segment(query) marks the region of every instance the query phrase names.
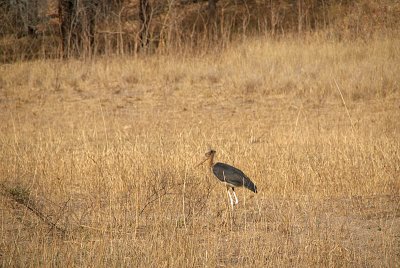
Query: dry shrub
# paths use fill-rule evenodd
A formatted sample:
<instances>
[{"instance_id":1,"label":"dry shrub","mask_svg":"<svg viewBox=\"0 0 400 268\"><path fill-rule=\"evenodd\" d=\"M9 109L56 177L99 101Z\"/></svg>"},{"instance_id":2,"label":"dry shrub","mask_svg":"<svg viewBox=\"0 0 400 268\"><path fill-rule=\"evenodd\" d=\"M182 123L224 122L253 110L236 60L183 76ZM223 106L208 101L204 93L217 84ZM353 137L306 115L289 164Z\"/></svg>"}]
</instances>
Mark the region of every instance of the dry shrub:
<instances>
[{"instance_id":1,"label":"dry shrub","mask_svg":"<svg viewBox=\"0 0 400 268\"><path fill-rule=\"evenodd\" d=\"M101 1L96 7L95 17L96 25L93 48L89 44L90 38L86 32L85 12L94 5L89 1L78 2L80 10L74 22L81 31L74 32L72 40L76 41L70 50L76 57L87 58L99 55L136 55L140 50L143 54L157 52L163 54L190 51L201 52L218 50L222 47L229 47L231 43L253 37L268 36L272 39L279 39L294 35L307 39L310 35L319 34L323 39L338 40L362 40L367 41L371 38L394 35L398 35L400 4L395 1L378 1L364 0L339 2L332 0L323 1L305 0L291 1L287 0L277 1L247 1L243 2L220 0L217 5L216 19L210 18L207 2L201 1L150 1L149 15L150 21L148 32L149 43L147 48L141 48L140 39L139 1ZM0 29L0 61L5 62L13 62L19 60L51 58L59 58L62 54L56 1L39 1L29 2L31 14L35 13L35 19L28 24L22 18L27 15L17 8L23 2L8 3L0 7L0 16L4 22ZM28 26L32 28L33 33L28 30Z\"/></svg>"}]
</instances>

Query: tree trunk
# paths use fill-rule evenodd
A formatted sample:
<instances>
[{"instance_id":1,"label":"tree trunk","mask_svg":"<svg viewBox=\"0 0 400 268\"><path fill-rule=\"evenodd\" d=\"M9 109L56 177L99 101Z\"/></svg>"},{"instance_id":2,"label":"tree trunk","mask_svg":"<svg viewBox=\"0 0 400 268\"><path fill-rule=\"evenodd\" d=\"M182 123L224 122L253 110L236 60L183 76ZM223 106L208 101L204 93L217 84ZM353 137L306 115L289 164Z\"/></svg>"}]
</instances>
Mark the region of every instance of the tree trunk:
<instances>
[{"instance_id":1,"label":"tree trunk","mask_svg":"<svg viewBox=\"0 0 400 268\"><path fill-rule=\"evenodd\" d=\"M59 0L59 7L60 28L62 48L62 54L63 58L67 58L73 55L77 55L81 54L90 56L93 52L94 48L95 34L95 26L96 12L100 1L96 0L81 1L77 0Z\"/></svg>"},{"instance_id":2,"label":"tree trunk","mask_svg":"<svg viewBox=\"0 0 400 268\"><path fill-rule=\"evenodd\" d=\"M76 1L72 0L59 0L59 4L58 9L59 7L60 28L62 48L62 54L63 58L68 58L71 53L70 49L71 49L70 43L71 45L72 31L72 26L74 10L76 10Z\"/></svg>"},{"instance_id":3,"label":"tree trunk","mask_svg":"<svg viewBox=\"0 0 400 268\"><path fill-rule=\"evenodd\" d=\"M216 13L216 1L214 0L208 0L208 8L210 20L213 19L215 19Z\"/></svg>"},{"instance_id":4,"label":"tree trunk","mask_svg":"<svg viewBox=\"0 0 400 268\"><path fill-rule=\"evenodd\" d=\"M298 33L301 33L303 30L304 11L304 5L303 0L299 0L297 1L298 7Z\"/></svg>"},{"instance_id":5,"label":"tree trunk","mask_svg":"<svg viewBox=\"0 0 400 268\"><path fill-rule=\"evenodd\" d=\"M214 41L215 38L216 40L217 30L216 9L216 0L208 0L208 14L209 16L208 21L209 37L210 41Z\"/></svg>"},{"instance_id":6,"label":"tree trunk","mask_svg":"<svg viewBox=\"0 0 400 268\"><path fill-rule=\"evenodd\" d=\"M141 25L140 34L140 39L141 47L144 48L148 47L149 43L149 33L151 14L151 9L150 5L149 0L140 0L139 11L139 17Z\"/></svg>"},{"instance_id":7,"label":"tree trunk","mask_svg":"<svg viewBox=\"0 0 400 268\"><path fill-rule=\"evenodd\" d=\"M89 56L91 56L94 52L95 33L96 19L96 15L98 8L99 5L98 0L92 0L90 1L86 1L84 7L86 19L82 21L82 29L85 29L85 33L87 40L86 48Z\"/></svg>"}]
</instances>

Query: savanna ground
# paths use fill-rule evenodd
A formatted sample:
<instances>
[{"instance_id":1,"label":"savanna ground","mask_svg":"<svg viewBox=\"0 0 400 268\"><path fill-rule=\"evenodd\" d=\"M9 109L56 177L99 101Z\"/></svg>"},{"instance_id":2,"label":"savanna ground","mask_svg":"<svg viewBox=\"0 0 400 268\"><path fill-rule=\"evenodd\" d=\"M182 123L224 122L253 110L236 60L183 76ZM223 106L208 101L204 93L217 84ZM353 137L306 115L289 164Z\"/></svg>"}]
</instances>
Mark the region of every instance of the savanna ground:
<instances>
[{"instance_id":1,"label":"savanna ground","mask_svg":"<svg viewBox=\"0 0 400 268\"><path fill-rule=\"evenodd\" d=\"M0 143L1 223L0 266L122 267L244 267L393 267L400 266L400 39L380 38L368 41L331 42L312 38L275 41L254 39L217 52L200 55L161 55L119 58L104 58L91 61L62 61L50 60L0 65ZM240 204L231 211L225 189L210 173L206 166L194 168L210 147L217 151L217 160L238 166L258 185L258 195L246 190L237 190Z\"/></svg>"}]
</instances>

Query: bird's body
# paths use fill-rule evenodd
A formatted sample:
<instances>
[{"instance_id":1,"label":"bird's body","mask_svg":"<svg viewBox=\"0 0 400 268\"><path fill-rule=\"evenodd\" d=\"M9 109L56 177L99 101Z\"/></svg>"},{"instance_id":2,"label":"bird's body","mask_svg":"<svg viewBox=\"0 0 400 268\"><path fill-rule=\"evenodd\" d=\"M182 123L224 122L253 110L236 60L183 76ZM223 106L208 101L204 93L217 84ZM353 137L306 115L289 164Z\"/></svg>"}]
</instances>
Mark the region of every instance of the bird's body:
<instances>
[{"instance_id":1,"label":"bird's body","mask_svg":"<svg viewBox=\"0 0 400 268\"><path fill-rule=\"evenodd\" d=\"M212 167L212 171L215 176L222 182L226 183L227 186L232 188L237 187L241 187L243 186L252 191L256 193L257 193L257 188L253 182L251 181L249 177L245 175L242 171L234 167L224 163L215 163Z\"/></svg>"},{"instance_id":2,"label":"bird's body","mask_svg":"<svg viewBox=\"0 0 400 268\"><path fill-rule=\"evenodd\" d=\"M202 163L209 160L209 166L212 172L221 182L225 184L227 188L227 192L229 196L232 207L234 202L230 193L229 190L231 187L235 200L235 204L238 204L238 200L235 191L234 187L244 187L256 193L257 193L257 188L255 184L251 180L248 176L247 176L240 170L230 165L223 163L214 163L214 158L216 151L212 150L206 153L206 159Z\"/></svg>"}]
</instances>

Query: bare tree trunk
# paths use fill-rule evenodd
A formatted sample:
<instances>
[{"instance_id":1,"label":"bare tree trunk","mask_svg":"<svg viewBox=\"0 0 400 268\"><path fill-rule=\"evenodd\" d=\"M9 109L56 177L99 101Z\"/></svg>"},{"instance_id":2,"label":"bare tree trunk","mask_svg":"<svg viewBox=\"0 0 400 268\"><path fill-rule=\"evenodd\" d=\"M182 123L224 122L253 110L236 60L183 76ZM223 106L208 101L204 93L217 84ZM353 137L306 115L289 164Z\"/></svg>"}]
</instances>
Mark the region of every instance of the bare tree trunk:
<instances>
[{"instance_id":1,"label":"bare tree trunk","mask_svg":"<svg viewBox=\"0 0 400 268\"><path fill-rule=\"evenodd\" d=\"M217 21L216 17L217 13L216 4L217 0L208 0L208 17L209 15L208 21L209 39L210 41L214 41L216 39L217 31Z\"/></svg>"},{"instance_id":2,"label":"bare tree trunk","mask_svg":"<svg viewBox=\"0 0 400 268\"><path fill-rule=\"evenodd\" d=\"M300 33L302 32L303 28L304 6L303 0L297 0L298 8L298 33Z\"/></svg>"},{"instance_id":3,"label":"bare tree trunk","mask_svg":"<svg viewBox=\"0 0 400 268\"><path fill-rule=\"evenodd\" d=\"M94 52L95 33L96 19L96 13L99 5L98 0L92 0L90 1L86 1L84 6L85 12L85 16L86 16L85 20L82 20L82 29L85 29L85 33L87 40L87 46L86 48L88 52L88 55L91 56Z\"/></svg>"},{"instance_id":4,"label":"bare tree trunk","mask_svg":"<svg viewBox=\"0 0 400 268\"><path fill-rule=\"evenodd\" d=\"M59 4L58 9L59 7L60 28L62 47L62 54L63 58L68 58L70 55L72 31L72 26L74 10L76 10L76 1L72 0L59 0Z\"/></svg>"},{"instance_id":5,"label":"bare tree trunk","mask_svg":"<svg viewBox=\"0 0 400 268\"><path fill-rule=\"evenodd\" d=\"M21 35L29 35L34 36L35 34L35 28L38 23L39 17L38 13L39 5L38 0L17 0L13 1L10 1L10 5L13 6L16 11L17 15L18 13L19 20L22 24L22 28L20 33L18 34Z\"/></svg>"},{"instance_id":6,"label":"bare tree trunk","mask_svg":"<svg viewBox=\"0 0 400 268\"><path fill-rule=\"evenodd\" d=\"M271 28L271 32L272 36L275 36L278 24L279 18L279 9L274 1L275 0L270 0L270 7L271 13L270 18Z\"/></svg>"},{"instance_id":7,"label":"bare tree trunk","mask_svg":"<svg viewBox=\"0 0 400 268\"><path fill-rule=\"evenodd\" d=\"M95 25L96 13L98 6L98 0L92 1L66 0L59 0L59 7L60 29L62 45L62 52L63 58L67 58L75 54L80 54L87 51L86 55L91 55L94 49Z\"/></svg>"},{"instance_id":8,"label":"bare tree trunk","mask_svg":"<svg viewBox=\"0 0 400 268\"><path fill-rule=\"evenodd\" d=\"M208 8L210 20L215 19L216 13L216 0L208 0Z\"/></svg>"},{"instance_id":9,"label":"bare tree trunk","mask_svg":"<svg viewBox=\"0 0 400 268\"><path fill-rule=\"evenodd\" d=\"M139 16L141 25L140 34L140 39L141 47L144 48L148 47L149 43L149 32L151 7L149 1L150 0L140 0L139 11Z\"/></svg>"}]
</instances>

